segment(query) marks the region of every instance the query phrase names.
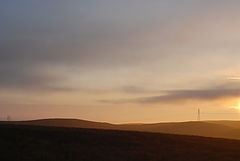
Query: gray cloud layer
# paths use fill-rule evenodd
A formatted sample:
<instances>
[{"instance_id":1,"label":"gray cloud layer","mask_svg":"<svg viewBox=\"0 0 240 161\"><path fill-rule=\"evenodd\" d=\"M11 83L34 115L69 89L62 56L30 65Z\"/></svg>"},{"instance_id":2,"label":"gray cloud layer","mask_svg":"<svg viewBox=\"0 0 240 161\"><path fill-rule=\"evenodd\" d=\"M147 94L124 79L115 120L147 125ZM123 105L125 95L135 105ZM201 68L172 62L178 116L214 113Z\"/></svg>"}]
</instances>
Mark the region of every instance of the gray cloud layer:
<instances>
[{"instance_id":1,"label":"gray cloud layer","mask_svg":"<svg viewBox=\"0 0 240 161\"><path fill-rule=\"evenodd\" d=\"M206 41L206 35L202 37L198 35L198 30L207 26L197 26L203 24L206 17L200 17L205 12L213 16L212 11L218 11L217 7L222 6L224 1L213 1L211 2L199 0L195 1L188 0L180 1L176 0L164 1L146 1L142 0L124 1L115 2L117 1L104 0L100 2L94 1L87 2L74 0L70 2L60 1L34 1L25 0L21 1L1 1L0 4L0 75L0 88L32 88L36 86L48 89L55 89L51 84L59 84L65 80L67 76L64 70L61 74L61 68L68 68L71 72L71 67L87 71L91 74L91 71L112 70L119 68L126 68L134 66L140 66L147 67L156 61L160 62L158 67L151 69L163 74L167 73L171 70L177 73L180 68L184 68L198 54L195 50L203 50L201 44ZM213 50L219 46L218 41L215 44L215 39L208 43L203 43L209 51L209 44L213 45ZM231 7L240 2L234 1L228 1L228 7ZM126 91L130 91L141 92L132 88L125 88ZM211 57L215 62L215 57L222 54L214 55ZM194 51L188 51L189 48L194 48ZM59 67L58 72L52 71ZM217 14L216 18L223 18ZM190 34L185 35L187 29ZM78 76L81 77L81 72L78 72ZM231 9L226 8L225 13ZM224 55L223 59L230 56ZM236 55L233 60L238 60ZM184 46L188 49L183 51ZM203 21L198 24L198 20ZM214 36L213 37L219 40L218 37ZM234 37L229 38L235 40ZM223 22L228 22L223 19Z\"/></svg>"},{"instance_id":2,"label":"gray cloud layer","mask_svg":"<svg viewBox=\"0 0 240 161\"><path fill-rule=\"evenodd\" d=\"M167 95L150 97L142 98L135 100L140 103L160 103L169 102L167 103L176 102L190 100L203 100L210 101L227 98L232 98L239 97L240 95L240 89L217 89L213 90L185 90L169 91Z\"/></svg>"},{"instance_id":3,"label":"gray cloud layer","mask_svg":"<svg viewBox=\"0 0 240 161\"><path fill-rule=\"evenodd\" d=\"M144 56L140 54L136 55L134 51L138 43L134 40L136 35L145 30L144 24L148 24L148 19L143 18L139 15L126 15L130 10L131 7L127 7L125 3L113 3L109 1L103 1L103 3L95 2L87 2L74 1L66 3L62 1L54 2L21 1L23 2L11 1L13 2L0 2L0 17L1 21L0 34L1 34L0 41L0 87L29 87L53 84L60 80L64 80L66 76L64 72L59 75L49 75L46 69L51 71L55 66L59 66L69 68L73 66L80 69L84 68L91 69L122 66L133 65L141 61ZM115 8L114 11L108 10L106 4L110 7ZM136 13L140 13L142 6L136 9ZM119 9L123 7L126 9L126 13ZM146 16L150 18L151 14L147 14ZM136 22L131 21L136 18ZM47 69L45 67L46 65L50 67Z\"/></svg>"},{"instance_id":4,"label":"gray cloud layer","mask_svg":"<svg viewBox=\"0 0 240 161\"><path fill-rule=\"evenodd\" d=\"M191 100L212 101L223 99L240 97L240 88L235 88L237 89L232 88L226 89L222 88L224 89L213 89L193 90L176 90L162 91L163 94L155 96L137 98L137 99L108 100L102 100L99 102L106 103L120 104L125 103L139 103L143 104L148 103L152 104L159 103L164 103L173 104L181 102L183 102Z\"/></svg>"}]
</instances>

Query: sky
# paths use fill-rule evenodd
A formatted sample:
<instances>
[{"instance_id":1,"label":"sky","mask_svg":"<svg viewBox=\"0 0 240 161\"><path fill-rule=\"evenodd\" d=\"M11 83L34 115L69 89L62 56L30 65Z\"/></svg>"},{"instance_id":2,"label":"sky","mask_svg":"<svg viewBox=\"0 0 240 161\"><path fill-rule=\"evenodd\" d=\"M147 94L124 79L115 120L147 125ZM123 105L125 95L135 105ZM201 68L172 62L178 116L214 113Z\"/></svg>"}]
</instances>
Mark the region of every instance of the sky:
<instances>
[{"instance_id":1,"label":"sky","mask_svg":"<svg viewBox=\"0 0 240 161\"><path fill-rule=\"evenodd\" d=\"M115 123L184 121L197 120L197 109L200 108L202 120L227 119L235 120L240 119L240 50L239 46L240 38L240 14L239 10L240 2L235 0L109 0L40 0L0 0L0 120L6 120L8 115L13 120L23 120L45 118L74 118Z\"/></svg>"}]
</instances>

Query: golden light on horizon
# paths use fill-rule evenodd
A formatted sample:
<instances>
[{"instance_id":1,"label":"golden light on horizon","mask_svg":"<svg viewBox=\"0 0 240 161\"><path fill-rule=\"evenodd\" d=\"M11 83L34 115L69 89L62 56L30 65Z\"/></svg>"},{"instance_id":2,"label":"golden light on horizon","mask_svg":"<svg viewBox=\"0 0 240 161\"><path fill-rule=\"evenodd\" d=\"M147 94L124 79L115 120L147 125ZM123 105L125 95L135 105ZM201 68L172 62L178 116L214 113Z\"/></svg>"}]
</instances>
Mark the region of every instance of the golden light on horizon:
<instances>
[{"instance_id":1,"label":"golden light on horizon","mask_svg":"<svg viewBox=\"0 0 240 161\"><path fill-rule=\"evenodd\" d=\"M240 66L238 61L240 57L239 39L240 21L239 2L214 2L192 1L185 3L178 1L158 1L135 1L138 3L131 3L123 1L107 1L103 3L95 2L88 3L80 1L73 3L59 3L55 5L54 2L20 2L27 5L22 5L12 2L4 2L0 7L1 24L0 51L0 119L8 115L16 120L55 117L70 117L82 119L119 123L124 122L149 122L195 120L195 104L207 111L227 114L220 117L209 115L205 119L225 118L236 119L227 113L240 113Z\"/></svg>"},{"instance_id":2,"label":"golden light on horizon","mask_svg":"<svg viewBox=\"0 0 240 161\"><path fill-rule=\"evenodd\" d=\"M232 76L227 78L230 80L240 80L240 76Z\"/></svg>"},{"instance_id":3,"label":"golden light on horizon","mask_svg":"<svg viewBox=\"0 0 240 161\"><path fill-rule=\"evenodd\" d=\"M238 110L240 113L240 100L238 100L236 105L234 106L233 107L233 108Z\"/></svg>"}]
</instances>

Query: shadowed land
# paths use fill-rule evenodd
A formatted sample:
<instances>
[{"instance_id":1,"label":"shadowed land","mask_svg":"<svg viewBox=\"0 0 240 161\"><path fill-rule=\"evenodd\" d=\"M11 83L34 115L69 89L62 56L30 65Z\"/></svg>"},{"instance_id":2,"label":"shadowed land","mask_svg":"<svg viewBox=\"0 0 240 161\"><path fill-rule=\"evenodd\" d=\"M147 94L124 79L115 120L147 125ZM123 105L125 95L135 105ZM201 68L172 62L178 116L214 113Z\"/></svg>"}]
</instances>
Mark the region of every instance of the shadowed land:
<instances>
[{"instance_id":1,"label":"shadowed land","mask_svg":"<svg viewBox=\"0 0 240 161\"><path fill-rule=\"evenodd\" d=\"M9 161L15 160L34 161L42 160L47 161L91 161L95 160L102 161L153 161L157 160L166 161L210 161L214 160L219 161L237 161L240 157L240 141L234 140L211 138L195 136L190 136L167 134L126 131L91 129L74 128L52 127L21 125L0 125L0 145L1 143L0 149L1 151L0 160Z\"/></svg>"},{"instance_id":2,"label":"shadowed land","mask_svg":"<svg viewBox=\"0 0 240 161\"><path fill-rule=\"evenodd\" d=\"M50 126L64 127L85 128L103 129L124 130L133 131L152 132L156 132L174 134L193 135L211 137L225 138L234 139L240 139L240 121L205 121L179 122L165 123L143 124L114 124L90 121L74 119L41 119L43 120L22 121L0 122L0 124L12 124L27 125Z\"/></svg>"}]
</instances>

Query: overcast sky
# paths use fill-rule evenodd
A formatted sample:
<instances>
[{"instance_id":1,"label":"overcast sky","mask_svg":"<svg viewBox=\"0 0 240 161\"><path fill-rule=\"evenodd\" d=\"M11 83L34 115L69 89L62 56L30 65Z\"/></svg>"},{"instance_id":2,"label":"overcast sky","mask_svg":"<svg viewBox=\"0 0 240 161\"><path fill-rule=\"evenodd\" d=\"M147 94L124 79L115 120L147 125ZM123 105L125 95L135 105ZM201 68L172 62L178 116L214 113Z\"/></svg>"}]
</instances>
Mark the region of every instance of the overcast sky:
<instances>
[{"instance_id":1,"label":"overcast sky","mask_svg":"<svg viewBox=\"0 0 240 161\"><path fill-rule=\"evenodd\" d=\"M240 50L239 46L240 38L240 2L236 0L110 0L91 0L85 1L71 0L67 1L61 0L1 0L0 6L0 120L4 120L8 114L15 120L57 117L69 117L99 121L104 121L116 123L127 122L150 122L195 120L198 107L204 112L202 119L240 119L239 111L240 107Z\"/></svg>"}]
</instances>

